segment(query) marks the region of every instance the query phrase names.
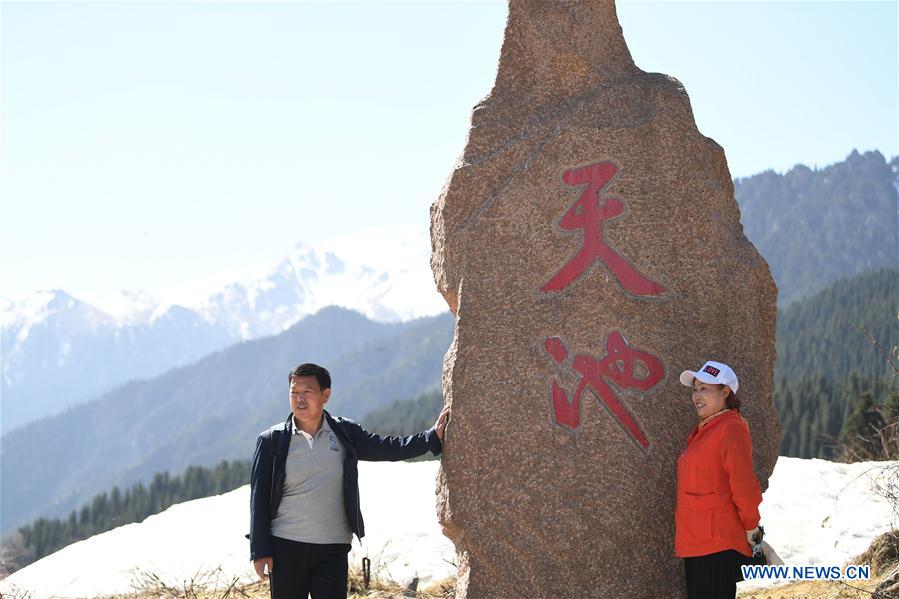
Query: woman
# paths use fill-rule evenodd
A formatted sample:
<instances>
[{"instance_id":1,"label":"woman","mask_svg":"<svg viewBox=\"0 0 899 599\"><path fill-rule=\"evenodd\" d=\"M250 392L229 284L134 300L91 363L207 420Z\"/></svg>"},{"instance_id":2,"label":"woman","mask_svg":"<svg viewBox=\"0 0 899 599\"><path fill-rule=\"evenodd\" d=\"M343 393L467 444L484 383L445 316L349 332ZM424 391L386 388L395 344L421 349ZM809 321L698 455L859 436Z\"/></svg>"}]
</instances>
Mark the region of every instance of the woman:
<instances>
[{"instance_id":1,"label":"woman","mask_svg":"<svg viewBox=\"0 0 899 599\"><path fill-rule=\"evenodd\" d=\"M751 440L747 423L739 411L740 402L737 398L738 380L733 370L722 362L708 361L697 371L684 371L680 376L681 384L692 388L692 403L700 420L688 436L686 448L679 456L678 469L675 548L677 556L684 558L688 599L718 599L735 597L737 580L742 580L740 568L752 554L760 519L758 508L762 498L759 485L753 469Z\"/></svg>"}]
</instances>

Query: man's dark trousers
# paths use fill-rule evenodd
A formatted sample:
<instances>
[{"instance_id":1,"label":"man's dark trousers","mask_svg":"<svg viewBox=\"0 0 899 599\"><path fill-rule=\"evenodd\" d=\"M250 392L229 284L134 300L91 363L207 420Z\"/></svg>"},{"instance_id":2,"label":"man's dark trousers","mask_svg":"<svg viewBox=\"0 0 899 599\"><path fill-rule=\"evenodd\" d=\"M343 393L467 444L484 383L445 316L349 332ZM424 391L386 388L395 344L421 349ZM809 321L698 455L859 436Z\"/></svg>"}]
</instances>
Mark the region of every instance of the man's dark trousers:
<instances>
[{"instance_id":1,"label":"man's dark trousers","mask_svg":"<svg viewBox=\"0 0 899 599\"><path fill-rule=\"evenodd\" d=\"M345 599L347 595L348 564L347 555L350 549L350 544L315 544L292 541L272 536L273 560L274 564L270 579L271 599L306 599L311 592L312 599Z\"/></svg>"}]
</instances>

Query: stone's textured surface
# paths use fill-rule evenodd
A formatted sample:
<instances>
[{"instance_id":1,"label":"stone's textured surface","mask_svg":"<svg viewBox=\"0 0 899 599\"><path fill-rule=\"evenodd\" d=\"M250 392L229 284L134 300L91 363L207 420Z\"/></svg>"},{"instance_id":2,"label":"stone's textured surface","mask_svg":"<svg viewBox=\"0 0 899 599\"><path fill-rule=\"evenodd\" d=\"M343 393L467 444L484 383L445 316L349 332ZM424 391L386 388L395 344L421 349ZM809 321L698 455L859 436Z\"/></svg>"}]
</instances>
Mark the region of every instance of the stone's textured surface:
<instances>
[{"instance_id":1,"label":"stone's textured surface","mask_svg":"<svg viewBox=\"0 0 899 599\"><path fill-rule=\"evenodd\" d=\"M778 454L780 430L770 393L774 362L775 287L766 264L743 234L723 149L697 131L686 92L676 80L636 69L626 47L612 1L589 0L544 2L512 0L494 90L473 112L471 130L463 156L432 211L432 265L438 286L457 317L456 336L444 363L444 391L453 411L439 481L438 501L442 525L460 553L459 597L678 597L682 592L682 566L673 555L676 458L695 419L688 391L678 383L679 372L713 358L732 364L740 377L744 411L753 432L757 472L764 487Z\"/></svg>"}]
</instances>

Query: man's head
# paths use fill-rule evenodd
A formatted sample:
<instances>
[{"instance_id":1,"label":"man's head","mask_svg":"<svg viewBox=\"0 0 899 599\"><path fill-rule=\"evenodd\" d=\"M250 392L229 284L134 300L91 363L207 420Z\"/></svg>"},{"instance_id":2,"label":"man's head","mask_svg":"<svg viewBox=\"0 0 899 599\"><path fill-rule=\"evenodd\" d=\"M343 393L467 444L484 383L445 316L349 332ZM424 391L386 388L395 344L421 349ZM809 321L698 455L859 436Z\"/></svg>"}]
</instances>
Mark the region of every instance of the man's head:
<instances>
[{"instance_id":1,"label":"man's head","mask_svg":"<svg viewBox=\"0 0 899 599\"><path fill-rule=\"evenodd\" d=\"M306 363L298 366L289 373L289 398L292 412L298 422L317 426L321 419L324 405L330 397L331 380L330 375L326 369L315 364Z\"/></svg>"}]
</instances>

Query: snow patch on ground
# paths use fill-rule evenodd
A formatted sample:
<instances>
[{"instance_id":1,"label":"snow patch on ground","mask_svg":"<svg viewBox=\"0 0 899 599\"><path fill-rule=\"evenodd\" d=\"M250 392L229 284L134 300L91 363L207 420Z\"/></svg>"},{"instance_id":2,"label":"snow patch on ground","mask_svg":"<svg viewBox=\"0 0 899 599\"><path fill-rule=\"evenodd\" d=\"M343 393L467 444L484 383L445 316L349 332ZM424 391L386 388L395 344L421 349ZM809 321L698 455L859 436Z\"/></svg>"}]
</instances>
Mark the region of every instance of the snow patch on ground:
<instances>
[{"instance_id":1,"label":"snow patch on ground","mask_svg":"<svg viewBox=\"0 0 899 599\"><path fill-rule=\"evenodd\" d=\"M178 587L198 576L216 572L220 587L227 586L235 576L248 583L256 577L249 559L249 542L244 536L249 530L249 485L225 494L178 504L139 523L129 524L71 545L15 573L0 583L0 593L6 595L14 589L31 593L35 599L46 597L91 597L127 593L144 573L153 573L169 586ZM419 575L421 582L449 577L455 573L453 545L442 535L436 514L436 475L439 463L431 461L411 463L359 463L360 492L367 533L361 545L355 539L350 557L351 566L361 567L362 557L370 557L373 576L390 578L402 582Z\"/></svg>"},{"instance_id":2,"label":"snow patch on ground","mask_svg":"<svg viewBox=\"0 0 899 599\"><path fill-rule=\"evenodd\" d=\"M9 594L14 587L32 593L34 597L89 597L129 592L141 571L154 573L170 586L182 586L184 581L219 570L220 585L227 585L234 576L249 582L255 577L248 559L249 490L246 486L226 494L177 505L138 524L130 524L74 544L35 563L0 582L0 592ZM872 489L888 462L848 464L780 457L760 508L768 539L788 565L840 565L865 550L873 538L895 525L889 504ZM418 575L422 582L454 575L454 546L442 535L436 514L435 481L439 462L399 463L360 463L360 493L368 533L361 546L355 542L349 559L358 568L364 555L371 559L373 574L403 583ZM758 583L741 583L740 587L763 586Z\"/></svg>"},{"instance_id":3,"label":"snow patch on ground","mask_svg":"<svg viewBox=\"0 0 899 599\"><path fill-rule=\"evenodd\" d=\"M766 531L766 539L787 565L841 565L865 551L873 538L899 525L887 500L875 492L875 486L884 480L885 468L895 462L862 462L850 464L835 463L819 459L804 459L780 457L769 481L769 489L765 492L760 509L762 523ZM748 581L739 584L739 588L753 588L769 586L770 582Z\"/></svg>"}]
</instances>

